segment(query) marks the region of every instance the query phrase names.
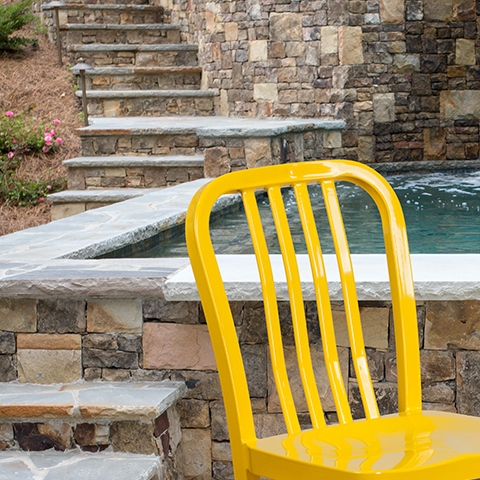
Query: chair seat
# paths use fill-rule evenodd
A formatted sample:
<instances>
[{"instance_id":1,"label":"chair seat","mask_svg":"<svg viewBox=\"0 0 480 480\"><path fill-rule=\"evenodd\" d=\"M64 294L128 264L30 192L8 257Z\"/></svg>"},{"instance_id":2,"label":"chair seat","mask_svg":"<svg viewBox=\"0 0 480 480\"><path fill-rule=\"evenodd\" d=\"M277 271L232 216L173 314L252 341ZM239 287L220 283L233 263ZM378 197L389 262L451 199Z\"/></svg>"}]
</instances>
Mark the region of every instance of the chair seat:
<instances>
[{"instance_id":1,"label":"chair seat","mask_svg":"<svg viewBox=\"0 0 480 480\"><path fill-rule=\"evenodd\" d=\"M283 435L257 440L247 445L250 461L250 470L256 475L277 479L284 478L305 480L310 478L320 480L323 472L328 479L368 479L381 477L410 480L417 479L426 480L430 479L469 480L480 476L480 418L442 412L425 411L420 414L402 416L395 414L368 421L362 420L345 425L337 425L318 430L308 430L296 435Z\"/></svg>"}]
</instances>

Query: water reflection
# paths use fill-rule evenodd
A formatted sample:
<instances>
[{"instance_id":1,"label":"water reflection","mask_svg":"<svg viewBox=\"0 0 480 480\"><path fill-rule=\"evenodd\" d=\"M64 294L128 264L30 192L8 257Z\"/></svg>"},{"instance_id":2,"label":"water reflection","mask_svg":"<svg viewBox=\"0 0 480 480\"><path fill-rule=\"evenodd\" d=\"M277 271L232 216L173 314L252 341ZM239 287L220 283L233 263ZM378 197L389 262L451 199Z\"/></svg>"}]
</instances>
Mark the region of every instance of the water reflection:
<instances>
[{"instance_id":1,"label":"water reflection","mask_svg":"<svg viewBox=\"0 0 480 480\"><path fill-rule=\"evenodd\" d=\"M452 174L441 173L425 174L404 174L387 177L399 197L405 213L411 253L480 253L480 172ZM352 185L340 182L336 184L350 246L352 253L383 253L383 247L379 215L372 199L359 188ZM212 223L212 234L217 253L245 254L252 253L246 221L242 212L226 213ZM331 253L333 248L330 236L320 188L311 186L312 202L324 253ZM184 235L179 235L138 255L145 257L158 257L187 256ZM292 235L299 252L305 251L303 238L297 215L294 196L291 191L285 190L284 197L288 216L291 221ZM259 199L259 206L264 222L268 244L273 254L279 251L268 206L268 200L264 197Z\"/></svg>"}]
</instances>

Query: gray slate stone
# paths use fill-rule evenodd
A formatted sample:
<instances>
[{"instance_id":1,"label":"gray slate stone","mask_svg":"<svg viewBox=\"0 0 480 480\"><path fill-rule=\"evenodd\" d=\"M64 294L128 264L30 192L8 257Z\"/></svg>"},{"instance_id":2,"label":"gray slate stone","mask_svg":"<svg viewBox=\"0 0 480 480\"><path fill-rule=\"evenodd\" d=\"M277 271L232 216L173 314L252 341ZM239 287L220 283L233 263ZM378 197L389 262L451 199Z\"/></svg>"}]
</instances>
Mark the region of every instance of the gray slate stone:
<instances>
[{"instance_id":1,"label":"gray slate stone","mask_svg":"<svg viewBox=\"0 0 480 480\"><path fill-rule=\"evenodd\" d=\"M104 453L98 454L54 452L0 452L0 480L37 480L40 469L45 473L44 480L81 480L99 478L106 480L150 480L161 474L161 461L158 457L134 455L119 453Z\"/></svg>"},{"instance_id":2,"label":"gray slate stone","mask_svg":"<svg viewBox=\"0 0 480 480\"><path fill-rule=\"evenodd\" d=\"M39 300L37 304L37 324L39 333L80 333L85 332L86 325L85 306L85 301L61 300Z\"/></svg>"}]
</instances>

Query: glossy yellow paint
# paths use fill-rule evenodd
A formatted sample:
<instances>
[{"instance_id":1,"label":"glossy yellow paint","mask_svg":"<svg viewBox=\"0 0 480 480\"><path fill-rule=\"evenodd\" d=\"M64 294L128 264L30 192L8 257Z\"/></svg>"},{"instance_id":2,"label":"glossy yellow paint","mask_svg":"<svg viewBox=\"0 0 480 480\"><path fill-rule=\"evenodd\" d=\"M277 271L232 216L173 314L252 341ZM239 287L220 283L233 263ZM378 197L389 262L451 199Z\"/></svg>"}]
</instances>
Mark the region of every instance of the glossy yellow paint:
<instances>
[{"instance_id":1,"label":"glossy yellow paint","mask_svg":"<svg viewBox=\"0 0 480 480\"><path fill-rule=\"evenodd\" d=\"M236 480L255 480L262 476L277 479L337 479L372 478L466 480L480 477L480 419L441 412L422 411L419 350L413 281L404 218L398 199L389 184L373 170L356 162L335 160L280 165L236 172L219 177L203 187L195 196L187 213L186 234L190 258L208 325L219 371L228 421ZM239 192L244 204L253 244L262 288L273 373L287 430L287 434L264 439L257 439L243 363L234 323L209 233L210 212L219 196ZM395 330L398 377L398 414L381 417L373 389L364 344L353 268L334 183L341 180L354 183L366 190L376 203L381 215L391 288ZM313 217L307 186L313 182L321 185L340 272L352 356L366 419L353 421L340 367L323 256ZM326 367L339 421L338 425L326 426L311 359L299 269L281 193L284 186L293 187L310 260ZM288 286L299 372L313 427L310 431L301 431L286 368L273 271L255 197L257 190L267 191L278 237Z\"/></svg>"}]
</instances>

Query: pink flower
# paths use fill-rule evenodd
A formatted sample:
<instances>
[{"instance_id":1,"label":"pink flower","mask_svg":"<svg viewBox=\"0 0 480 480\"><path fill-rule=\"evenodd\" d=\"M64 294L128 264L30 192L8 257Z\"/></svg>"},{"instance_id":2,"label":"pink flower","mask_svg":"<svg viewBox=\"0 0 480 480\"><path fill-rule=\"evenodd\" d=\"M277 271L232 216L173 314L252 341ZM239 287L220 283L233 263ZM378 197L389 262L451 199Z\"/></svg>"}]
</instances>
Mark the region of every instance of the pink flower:
<instances>
[{"instance_id":1,"label":"pink flower","mask_svg":"<svg viewBox=\"0 0 480 480\"><path fill-rule=\"evenodd\" d=\"M13 144L16 144L17 142L16 138L15 140L14 138L12 141Z\"/></svg>"},{"instance_id":2,"label":"pink flower","mask_svg":"<svg viewBox=\"0 0 480 480\"><path fill-rule=\"evenodd\" d=\"M51 142L53 141L53 137L50 133L46 133L44 136L45 143L46 142Z\"/></svg>"},{"instance_id":3,"label":"pink flower","mask_svg":"<svg viewBox=\"0 0 480 480\"><path fill-rule=\"evenodd\" d=\"M43 145L42 150L44 153L50 152L48 151L50 150L49 147L45 146L44 146Z\"/></svg>"},{"instance_id":4,"label":"pink flower","mask_svg":"<svg viewBox=\"0 0 480 480\"><path fill-rule=\"evenodd\" d=\"M59 137L55 139L55 141L58 145L62 145L63 143L63 139L60 137Z\"/></svg>"},{"instance_id":5,"label":"pink flower","mask_svg":"<svg viewBox=\"0 0 480 480\"><path fill-rule=\"evenodd\" d=\"M15 114L11 111L8 111L4 114L8 117L13 117L14 115Z\"/></svg>"},{"instance_id":6,"label":"pink flower","mask_svg":"<svg viewBox=\"0 0 480 480\"><path fill-rule=\"evenodd\" d=\"M50 190L51 188L52 190L52 186L51 185L47 185L47 187L46 188Z\"/></svg>"},{"instance_id":7,"label":"pink flower","mask_svg":"<svg viewBox=\"0 0 480 480\"><path fill-rule=\"evenodd\" d=\"M36 124L33 128L34 131L38 130L38 126Z\"/></svg>"},{"instance_id":8,"label":"pink flower","mask_svg":"<svg viewBox=\"0 0 480 480\"><path fill-rule=\"evenodd\" d=\"M9 159L14 157L14 152L9 152L7 156Z\"/></svg>"},{"instance_id":9,"label":"pink flower","mask_svg":"<svg viewBox=\"0 0 480 480\"><path fill-rule=\"evenodd\" d=\"M53 122L55 125L59 125L60 124L60 120L56 119L54 119Z\"/></svg>"},{"instance_id":10,"label":"pink flower","mask_svg":"<svg viewBox=\"0 0 480 480\"><path fill-rule=\"evenodd\" d=\"M53 129L49 132L53 135L57 135L55 134L57 133L55 129Z\"/></svg>"},{"instance_id":11,"label":"pink flower","mask_svg":"<svg viewBox=\"0 0 480 480\"><path fill-rule=\"evenodd\" d=\"M44 202L45 201L44 197L40 197L39 200L40 202Z\"/></svg>"}]
</instances>

